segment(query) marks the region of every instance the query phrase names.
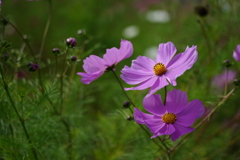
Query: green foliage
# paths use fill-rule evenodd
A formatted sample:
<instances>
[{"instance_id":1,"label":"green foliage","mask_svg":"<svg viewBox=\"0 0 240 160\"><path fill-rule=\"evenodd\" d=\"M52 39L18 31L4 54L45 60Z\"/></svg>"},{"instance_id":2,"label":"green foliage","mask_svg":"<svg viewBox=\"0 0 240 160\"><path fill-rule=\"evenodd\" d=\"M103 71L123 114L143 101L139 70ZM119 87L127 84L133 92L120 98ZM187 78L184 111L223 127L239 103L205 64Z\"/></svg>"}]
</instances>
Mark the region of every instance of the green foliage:
<instances>
[{"instance_id":1,"label":"green foliage","mask_svg":"<svg viewBox=\"0 0 240 160\"><path fill-rule=\"evenodd\" d=\"M116 67L115 73L119 76L124 65L130 66L133 59L140 55L145 55L148 47L158 47L158 44L172 41L178 49L177 53L182 53L187 46L197 45L198 59L194 66L177 79L177 88L187 92L189 100L200 99L206 108L206 116L223 98L224 88L214 88L212 84L213 77L222 73L224 69L222 62L227 59L233 62L232 68L237 74L239 79L240 65L232 57L233 51L239 43L240 8L240 2L232 0L187 1L179 0L164 0L157 2L131 1L93 0L89 1L79 0L75 1L60 0L18 1L3 1L0 12L1 20L0 43L0 160L31 159L86 160L160 160L169 158L166 154L134 120L127 120L127 116L132 116L131 111L123 108L123 103L127 100L111 71L106 73L89 85L81 84L80 77L75 73L82 72L83 60L90 55L102 56L107 48L118 47L121 38L127 39L122 34L123 30L130 25L136 25L140 30L137 36L129 39L133 43L134 53L131 57L119 63ZM234 160L240 158L239 96L240 92L237 88L234 93L198 128L177 147L170 154L170 159L178 160L187 159L200 160L225 159ZM169 12L170 20L164 23L153 23L145 19L148 11L160 9ZM142 91L128 91L129 96L136 106L145 112L141 102L148 90ZM208 15L201 17L194 13L195 6L206 6L209 10ZM67 48L64 41L69 37L75 37L77 41L77 46L73 48ZM164 142L170 149L180 142L183 137L172 143L168 136L160 138L167 138ZM30 62L38 64L40 68L30 73L28 66ZM56 47L60 48L60 55L52 54L52 49ZM46 22L51 17L49 30L45 28ZM72 62L70 56L76 56L78 61ZM228 93L235 85L228 84ZM76 34L79 29L83 30L83 34ZM43 41L45 32L47 30L45 44ZM164 91L160 89L159 94L164 95ZM169 86L167 90L172 90L174 86ZM163 146L159 139L155 138L158 143ZM203 120L199 119L193 127ZM139 3L144 3L141 9ZM131 86L123 83L124 87ZM44 46L41 53L41 44Z\"/></svg>"}]
</instances>

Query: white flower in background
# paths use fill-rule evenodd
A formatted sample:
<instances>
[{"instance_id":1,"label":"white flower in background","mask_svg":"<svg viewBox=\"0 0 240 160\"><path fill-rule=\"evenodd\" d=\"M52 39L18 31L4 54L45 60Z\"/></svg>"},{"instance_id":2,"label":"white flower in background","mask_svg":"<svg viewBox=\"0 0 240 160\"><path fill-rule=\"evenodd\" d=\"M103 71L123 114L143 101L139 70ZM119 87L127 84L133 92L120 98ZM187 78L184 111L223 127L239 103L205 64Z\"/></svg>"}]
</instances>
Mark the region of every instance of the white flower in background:
<instances>
[{"instance_id":1,"label":"white flower in background","mask_svg":"<svg viewBox=\"0 0 240 160\"><path fill-rule=\"evenodd\" d=\"M147 48L145 51L144 55L154 60L155 60L155 58L158 52L158 47L154 46Z\"/></svg>"},{"instance_id":2,"label":"white flower in background","mask_svg":"<svg viewBox=\"0 0 240 160\"><path fill-rule=\"evenodd\" d=\"M165 23L170 21L170 16L168 12L164 10L156 10L154 11L148 11L146 14L146 18L149 22L156 23Z\"/></svg>"},{"instance_id":3,"label":"white flower in background","mask_svg":"<svg viewBox=\"0 0 240 160\"><path fill-rule=\"evenodd\" d=\"M218 0L218 2L221 7L223 11L228 12L231 10L231 7L228 1L224 0Z\"/></svg>"},{"instance_id":4,"label":"white flower in background","mask_svg":"<svg viewBox=\"0 0 240 160\"><path fill-rule=\"evenodd\" d=\"M126 38L130 39L135 37L139 34L139 30L140 31L138 27L134 25L133 25L126 27L123 31L123 37Z\"/></svg>"}]
</instances>

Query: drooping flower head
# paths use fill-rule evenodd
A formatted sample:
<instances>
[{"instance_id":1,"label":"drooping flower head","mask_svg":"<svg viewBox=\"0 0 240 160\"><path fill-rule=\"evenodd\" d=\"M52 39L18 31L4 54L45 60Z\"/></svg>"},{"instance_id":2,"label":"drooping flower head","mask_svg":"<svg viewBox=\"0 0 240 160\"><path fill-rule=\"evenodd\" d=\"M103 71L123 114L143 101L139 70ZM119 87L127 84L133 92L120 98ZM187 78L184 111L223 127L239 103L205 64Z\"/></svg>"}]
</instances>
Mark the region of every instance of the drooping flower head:
<instances>
[{"instance_id":1,"label":"drooping flower head","mask_svg":"<svg viewBox=\"0 0 240 160\"><path fill-rule=\"evenodd\" d=\"M228 84L232 83L234 79L236 76L236 72L232 70L224 70L223 73L219 74L221 75L216 75L212 80L212 86L216 88L224 88L224 87L226 83Z\"/></svg>"},{"instance_id":2,"label":"drooping flower head","mask_svg":"<svg viewBox=\"0 0 240 160\"><path fill-rule=\"evenodd\" d=\"M82 72L76 73L81 76L83 76L82 77L81 81L85 84L89 84L94 80L100 77L104 72L114 68L118 62L131 56L133 52L133 47L131 42L126 40L121 40L120 47L120 49L118 49L114 47L106 50L106 54L103 55L103 59L97 56L93 55L92 55L88 57L83 61L84 63L83 68L86 73Z\"/></svg>"},{"instance_id":3,"label":"drooping flower head","mask_svg":"<svg viewBox=\"0 0 240 160\"><path fill-rule=\"evenodd\" d=\"M236 51L235 49L233 53L233 57L236 61L240 62L240 44L236 46Z\"/></svg>"},{"instance_id":4,"label":"drooping flower head","mask_svg":"<svg viewBox=\"0 0 240 160\"><path fill-rule=\"evenodd\" d=\"M178 90L174 89L174 90L168 92L166 101L166 105L163 104L160 95L152 95L145 97L143 101L143 105L146 110L152 114L148 114L144 113L136 108L134 108L134 118L137 123L141 124L145 124L150 130L153 134L152 138L163 135L170 135L172 140L174 141L184 134L191 132L194 130L191 126L195 120L199 118L203 115L205 110L202 102L196 99L188 103L188 98L185 92Z\"/></svg>"},{"instance_id":5,"label":"drooping flower head","mask_svg":"<svg viewBox=\"0 0 240 160\"><path fill-rule=\"evenodd\" d=\"M186 70L190 69L197 59L198 54L196 50L196 46L190 47L192 48L187 47L185 51L173 57L176 52L176 48L172 42L165 43L161 43L159 46L158 53L156 57L155 61L147 57L139 56L137 59L132 61L132 67L125 66L122 70L121 78L127 83L133 85L139 84L138 86L129 88L125 88L125 90L142 90L151 87L148 96L154 93L158 90L162 88L170 83L174 86L176 86L176 78L183 74Z\"/></svg>"}]
</instances>

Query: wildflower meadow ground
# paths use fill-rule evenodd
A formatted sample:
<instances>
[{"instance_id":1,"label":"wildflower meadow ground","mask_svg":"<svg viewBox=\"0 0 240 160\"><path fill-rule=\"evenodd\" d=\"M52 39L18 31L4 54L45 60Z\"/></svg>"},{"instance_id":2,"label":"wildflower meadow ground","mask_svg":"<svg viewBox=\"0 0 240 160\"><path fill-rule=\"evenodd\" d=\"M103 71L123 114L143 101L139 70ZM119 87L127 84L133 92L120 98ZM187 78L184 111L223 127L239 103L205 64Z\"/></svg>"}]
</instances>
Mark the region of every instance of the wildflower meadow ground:
<instances>
[{"instance_id":1,"label":"wildflower meadow ground","mask_svg":"<svg viewBox=\"0 0 240 160\"><path fill-rule=\"evenodd\" d=\"M133 160L236 160L240 159L240 53L240 0L125 0L120 1L100 0L0 0L0 133L0 160Z\"/></svg>"}]
</instances>

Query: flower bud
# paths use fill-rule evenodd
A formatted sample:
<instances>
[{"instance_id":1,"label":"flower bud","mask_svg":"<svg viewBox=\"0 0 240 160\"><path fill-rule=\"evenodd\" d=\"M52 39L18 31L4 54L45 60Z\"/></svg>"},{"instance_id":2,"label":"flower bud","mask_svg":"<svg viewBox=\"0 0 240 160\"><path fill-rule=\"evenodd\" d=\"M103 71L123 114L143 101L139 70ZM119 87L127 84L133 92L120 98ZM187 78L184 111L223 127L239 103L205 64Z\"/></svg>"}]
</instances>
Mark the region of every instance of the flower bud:
<instances>
[{"instance_id":1,"label":"flower bud","mask_svg":"<svg viewBox=\"0 0 240 160\"><path fill-rule=\"evenodd\" d=\"M69 37L66 41L66 45L71 48L75 46L76 46L77 43L75 38L70 37L70 39Z\"/></svg>"},{"instance_id":2,"label":"flower bud","mask_svg":"<svg viewBox=\"0 0 240 160\"><path fill-rule=\"evenodd\" d=\"M83 30L79 30L78 29L77 34L80 35L84 34L84 31Z\"/></svg>"},{"instance_id":3,"label":"flower bud","mask_svg":"<svg viewBox=\"0 0 240 160\"><path fill-rule=\"evenodd\" d=\"M240 80L238 79L234 79L233 83L235 84L233 85L240 86Z\"/></svg>"},{"instance_id":4,"label":"flower bud","mask_svg":"<svg viewBox=\"0 0 240 160\"><path fill-rule=\"evenodd\" d=\"M208 15L209 11L208 7L206 6L198 6L194 8L196 15L197 13L200 17L204 17Z\"/></svg>"},{"instance_id":5,"label":"flower bud","mask_svg":"<svg viewBox=\"0 0 240 160\"><path fill-rule=\"evenodd\" d=\"M8 23L8 21L4 19L1 19L1 24L2 22L3 26L6 26Z\"/></svg>"},{"instance_id":6,"label":"flower bud","mask_svg":"<svg viewBox=\"0 0 240 160\"><path fill-rule=\"evenodd\" d=\"M60 49L58 48L53 48L52 52L56 55L60 54Z\"/></svg>"},{"instance_id":7,"label":"flower bud","mask_svg":"<svg viewBox=\"0 0 240 160\"><path fill-rule=\"evenodd\" d=\"M126 109L130 107L131 103L128 101L127 101L123 103L123 108Z\"/></svg>"},{"instance_id":8,"label":"flower bud","mask_svg":"<svg viewBox=\"0 0 240 160\"><path fill-rule=\"evenodd\" d=\"M129 122L130 121L134 119L130 116L126 116L128 117L126 118Z\"/></svg>"},{"instance_id":9,"label":"flower bud","mask_svg":"<svg viewBox=\"0 0 240 160\"><path fill-rule=\"evenodd\" d=\"M70 60L71 58L71 61L75 62L73 61L77 61L77 57L75 56L71 56Z\"/></svg>"},{"instance_id":10,"label":"flower bud","mask_svg":"<svg viewBox=\"0 0 240 160\"><path fill-rule=\"evenodd\" d=\"M29 71L33 72L37 70L39 67L37 64L31 62L29 63L28 64Z\"/></svg>"},{"instance_id":11,"label":"flower bud","mask_svg":"<svg viewBox=\"0 0 240 160\"><path fill-rule=\"evenodd\" d=\"M224 60L223 63L223 65L227 68L232 66L232 62L229 60Z\"/></svg>"}]
</instances>

